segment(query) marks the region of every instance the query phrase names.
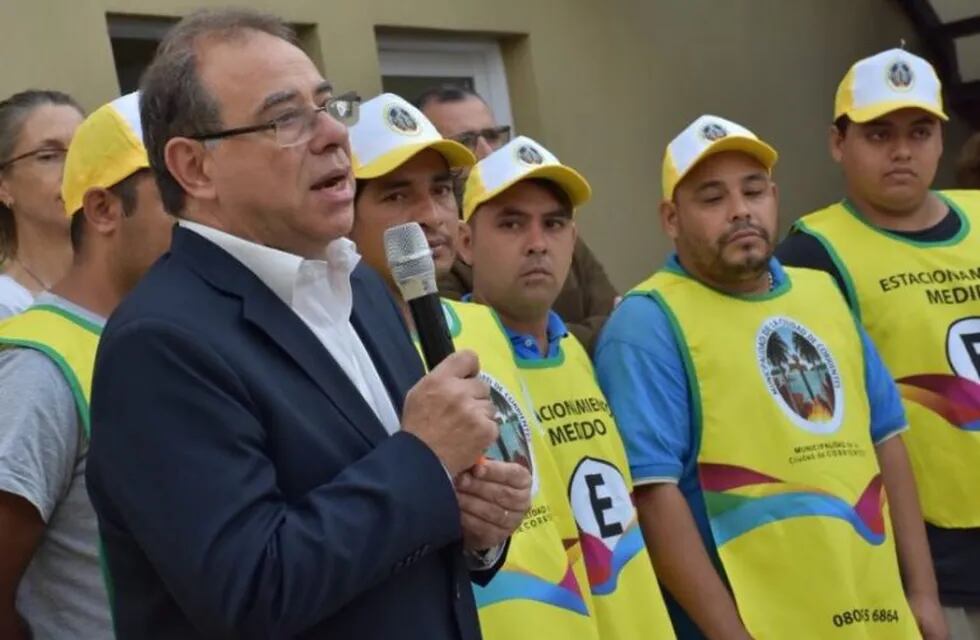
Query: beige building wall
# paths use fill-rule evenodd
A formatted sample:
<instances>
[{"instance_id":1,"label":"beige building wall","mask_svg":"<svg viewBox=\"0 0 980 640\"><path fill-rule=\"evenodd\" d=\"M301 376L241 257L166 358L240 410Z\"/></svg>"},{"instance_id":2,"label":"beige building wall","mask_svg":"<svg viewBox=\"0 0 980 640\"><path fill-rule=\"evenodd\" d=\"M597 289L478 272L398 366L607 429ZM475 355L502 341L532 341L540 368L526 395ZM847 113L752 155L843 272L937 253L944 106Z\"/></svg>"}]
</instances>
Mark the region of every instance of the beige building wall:
<instances>
[{"instance_id":1,"label":"beige building wall","mask_svg":"<svg viewBox=\"0 0 980 640\"><path fill-rule=\"evenodd\" d=\"M840 197L840 178L825 149L835 86L853 60L907 40L915 51L914 28L890 0L361 0L251 0L246 4L278 13L291 22L315 26L303 42L338 88L355 89L367 98L381 90L376 38L377 29L494 35L502 41L515 123L520 131L538 139L587 176L595 189L595 201L583 209L579 226L619 287L627 288L659 265L669 249L657 222L661 155L668 140L699 113L711 112L742 122L773 143L783 154L776 174L781 187L784 228L798 214ZM106 13L175 17L205 5L224 6L225 0L6 0L0 3L0 23L5 26L0 45L0 96L29 87L45 86L69 91L91 109L119 92L106 23ZM966 134L956 121L947 129L947 158L951 160ZM943 187L952 173L944 167L938 184Z\"/></svg>"}]
</instances>

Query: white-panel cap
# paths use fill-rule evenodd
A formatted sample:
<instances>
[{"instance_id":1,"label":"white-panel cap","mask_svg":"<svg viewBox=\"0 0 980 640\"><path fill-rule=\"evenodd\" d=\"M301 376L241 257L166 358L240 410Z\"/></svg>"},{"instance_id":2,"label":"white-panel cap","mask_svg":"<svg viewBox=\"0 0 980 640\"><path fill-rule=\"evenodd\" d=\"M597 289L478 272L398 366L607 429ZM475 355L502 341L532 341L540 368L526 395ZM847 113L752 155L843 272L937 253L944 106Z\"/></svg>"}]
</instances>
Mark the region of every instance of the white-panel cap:
<instances>
[{"instance_id":1,"label":"white-panel cap","mask_svg":"<svg viewBox=\"0 0 980 640\"><path fill-rule=\"evenodd\" d=\"M477 160L471 151L461 144L443 138L428 119L414 106L399 96L386 92L360 105L359 121L349 129L350 142L353 155L354 174L357 179L373 179L390 173L424 149L432 149L442 154L451 168L472 166Z\"/></svg>"},{"instance_id":2,"label":"white-panel cap","mask_svg":"<svg viewBox=\"0 0 980 640\"><path fill-rule=\"evenodd\" d=\"M701 115L670 142L666 149L662 169L662 186L664 198L668 200L672 199L677 186L686 175L700 162L711 155L726 151L740 151L757 158L770 172L778 158L778 154L771 146L762 141L750 130L732 121L713 115Z\"/></svg>"},{"instance_id":3,"label":"white-panel cap","mask_svg":"<svg viewBox=\"0 0 980 640\"><path fill-rule=\"evenodd\" d=\"M941 83L933 67L926 60L897 47L860 60L853 65L839 85L835 98L834 121L845 115L851 120L858 123L867 122L902 108L920 108L943 120L949 120L943 109Z\"/></svg>"},{"instance_id":4,"label":"white-panel cap","mask_svg":"<svg viewBox=\"0 0 980 640\"><path fill-rule=\"evenodd\" d=\"M468 221L479 206L492 199L520 181L535 178L547 179L555 183L566 192L573 207L577 207L591 198L591 187L582 175L572 168L562 164L555 155L535 141L525 136L519 136L477 163L467 179L463 201L463 219Z\"/></svg>"}]
</instances>

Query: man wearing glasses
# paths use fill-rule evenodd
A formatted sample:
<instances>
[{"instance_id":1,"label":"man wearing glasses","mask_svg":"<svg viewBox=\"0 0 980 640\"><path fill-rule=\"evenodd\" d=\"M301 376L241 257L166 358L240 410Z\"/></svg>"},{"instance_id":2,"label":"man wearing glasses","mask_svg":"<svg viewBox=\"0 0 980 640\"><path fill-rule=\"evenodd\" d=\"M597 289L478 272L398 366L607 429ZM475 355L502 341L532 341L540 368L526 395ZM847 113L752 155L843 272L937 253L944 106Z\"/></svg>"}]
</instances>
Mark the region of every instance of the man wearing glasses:
<instances>
[{"instance_id":1,"label":"man wearing glasses","mask_svg":"<svg viewBox=\"0 0 980 640\"><path fill-rule=\"evenodd\" d=\"M352 226L354 190L347 126L356 120L358 99L345 93L337 98L281 20L246 8L195 12L168 32L142 82L141 114L148 152L166 209L180 218L170 251L120 306L105 329L93 380L91 446L86 477L104 543L116 631L121 638L387 638L476 640L480 635L463 546L464 529L452 479L471 467L498 434L487 385L475 378L479 364L471 352L456 353L425 376L398 310L378 275L364 266L347 236ZM493 568L472 573L474 581L490 580ZM492 547L505 541L503 534L483 542Z\"/></svg>"},{"instance_id":2,"label":"man wearing glasses","mask_svg":"<svg viewBox=\"0 0 980 640\"><path fill-rule=\"evenodd\" d=\"M452 139L470 148L480 160L510 141L512 133L510 126L497 124L489 107L482 97L468 89L450 85L442 85L425 91L416 100L416 104L436 127L442 136ZM612 310L618 294L597 258L579 235L576 241L571 269L553 309L566 321L567 327L591 353L595 339ZM439 280L440 292L447 297L457 299L472 291L473 279L471 267L458 257L451 271Z\"/></svg>"}]
</instances>

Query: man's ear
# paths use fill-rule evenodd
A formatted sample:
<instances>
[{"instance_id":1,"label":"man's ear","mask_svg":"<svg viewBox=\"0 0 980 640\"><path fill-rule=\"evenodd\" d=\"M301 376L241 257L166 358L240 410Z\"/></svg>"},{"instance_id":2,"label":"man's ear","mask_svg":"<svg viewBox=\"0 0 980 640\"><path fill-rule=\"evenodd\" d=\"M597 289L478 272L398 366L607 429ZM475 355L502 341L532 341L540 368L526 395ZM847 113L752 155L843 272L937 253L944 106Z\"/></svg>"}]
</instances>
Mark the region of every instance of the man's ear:
<instances>
[{"instance_id":1,"label":"man's ear","mask_svg":"<svg viewBox=\"0 0 980 640\"><path fill-rule=\"evenodd\" d=\"M8 208L12 208L14 204L14 200L13 196L9 191L6 185L6 181L0 175L0 204Z\"/></svg>"},{"instance_id":2,"label":"man's ear","mask_svg":"<svg viewBox=\"0 0 980 640\"><path fill-rule=\"evenodd\" d=\"M673 240L677 238L679 233L677 223L678 211L676 203L670 200L663 200L660 205L660 214L662 230Z\"/></svg>"},{"instance_id":3,"label":"man's ear","mask_svg":"<svg viewBox=\"0 0 980 640\"><path fill-rule=\"evenodd\" d=\"M457 253L461 261L472 267L472 254L473 231L471 227L473 219L471 216L470 222L466 222L460 223L458 230L457 249Z\"/></svg>"},{"instance_id":4,"label":"man's ear","mask_svg":"<svg viewBox=\"0 0 980 640\"><path fill-rule=\"evenodd\" d=\"M167 142L164 152L165 163L170 173L188 195L196 199L212 199L216 196L210 168L211 155L207 148L208 142L203 142L181 137L175 137Z\"/></svg>"},{"instance_id":5,"label":"man's ear","mask_svg":"<svg viewBox=\"0 0 980 640\"><path fill-rule=\"evenodd\" d=\"M118 227L124 214L122 202L117 196L107 189L95 187L87 190L83 197L82 206L82 214L85 218L85 222L94 232L104 236L112 235Z\"/></svg>"},{"instance_id":6,"label":"man's ear","mask_svg":"<svg viewBox=\"0 0 980 640\"><path fill-rule=\"evenodd\" d=\"M829 129L828 146L831 156L836 163L841 164L843 157L843 147L845 135L841 133L839 129L835 125L831 125Z\"/></svg>"}]
</instances>

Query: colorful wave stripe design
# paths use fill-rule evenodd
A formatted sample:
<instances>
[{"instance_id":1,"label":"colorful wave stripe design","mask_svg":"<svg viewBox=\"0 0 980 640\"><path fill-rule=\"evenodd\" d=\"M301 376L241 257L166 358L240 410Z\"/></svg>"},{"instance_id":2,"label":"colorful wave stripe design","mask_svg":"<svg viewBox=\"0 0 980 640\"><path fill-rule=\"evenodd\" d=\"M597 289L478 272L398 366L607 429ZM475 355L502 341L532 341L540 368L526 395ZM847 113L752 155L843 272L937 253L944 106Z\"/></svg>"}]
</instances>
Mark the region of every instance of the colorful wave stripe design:
<instances>
[{"instance_id":1,"label":"colorful wave stripe design","mask_svg":"<svg viewBox=\"0 0 980 640\"><path fill-rule=\"evenodd\" d=\"M635 519L621 536L613 550L609 549L602 539L580 531L583 553L592 594L601 595L607 595L612 593L616 590L620 573L626 564L645 548L644 542L639 524Z\"/></svg>"},{"instance_id":2,"label":"colorful wave stripe design","mask_svg":"<svg viewBox=\"0 0 980 640\"><path fill-rule=\"evenodd\" d=\"M707 463L699 465L699 472L711 526L718 547L758 527L794 517L819 516L837 518L848 522L859 535L872 545L880 545L885 539L885 526L883 510L884 492L880 474L876 475L853 506L842 499L818 488L787 482L740 466Z\"/></svg>"},{"instance_id":3,"label":"colorful wave stripe design","mask_svg":"<svg viewBox=\"0 0 980 640\"><path fill-rule=\"evenodd\" d=\"M955 427L967 431L980 431L980 385L968 379L949 374L925 374L905 377L897 380L902 397L907 400L918 404L937 414Z\"/></svg>"},{"instance_id":4,"label":"colorful wave stripe design","mask_svg":"<svg viewBox=\"0 0 980 640\"><path fill-rule=\"evenodd\" d=\"M490 583L484 587L474 584L474 595L478 608L513 600L527 600L546 604L568 610L584 616L590 615L579 584L572 567L573 562L579 557L581 550L577 540L565 540L568 563L565 574L560 582L553 583L519 566L508 564L498 572Z\"/></svg>"}]
</instances>

